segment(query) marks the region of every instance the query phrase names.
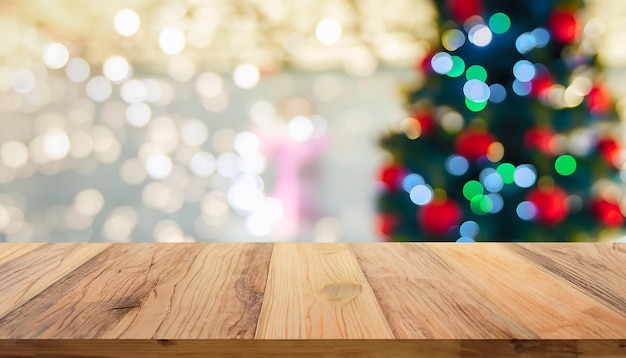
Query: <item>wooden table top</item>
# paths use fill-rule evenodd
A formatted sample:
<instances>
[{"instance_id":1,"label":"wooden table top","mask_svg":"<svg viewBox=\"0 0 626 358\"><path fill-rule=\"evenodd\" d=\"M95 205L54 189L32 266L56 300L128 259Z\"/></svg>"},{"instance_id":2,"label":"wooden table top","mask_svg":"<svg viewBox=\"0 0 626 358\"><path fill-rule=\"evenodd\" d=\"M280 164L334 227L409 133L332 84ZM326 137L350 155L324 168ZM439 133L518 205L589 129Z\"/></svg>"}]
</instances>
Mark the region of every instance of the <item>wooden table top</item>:
<instances>
[{"instance_id":1,"label":"wooden table top","mask_svg":"<svg viewBox=\"0 0 626 358\"><path fill-rule=\"evenodd\" d=\"M308 347L324 347L324 341L338 339L326 354L342 352L343 356L377 347L401 354L429 347L444 355L500 349L504 352L550 352L564 348L585 356L602 353L626 355L626 244L606 243L546 244L483 243L469 244L443 243L187 243L175 244L153 243L114 244L98 243L59 244L30 243L26 244L0 244L0 353L32 355L38 352L60 353L60 344L75 353L88 347L91 353L107 356L142 342L145 355L166 346L172 352L194 353L205 341L236 353L242 351L273 354L267 342L294 351L294 340L305 340Z\"/></svg>"}]
</instances>

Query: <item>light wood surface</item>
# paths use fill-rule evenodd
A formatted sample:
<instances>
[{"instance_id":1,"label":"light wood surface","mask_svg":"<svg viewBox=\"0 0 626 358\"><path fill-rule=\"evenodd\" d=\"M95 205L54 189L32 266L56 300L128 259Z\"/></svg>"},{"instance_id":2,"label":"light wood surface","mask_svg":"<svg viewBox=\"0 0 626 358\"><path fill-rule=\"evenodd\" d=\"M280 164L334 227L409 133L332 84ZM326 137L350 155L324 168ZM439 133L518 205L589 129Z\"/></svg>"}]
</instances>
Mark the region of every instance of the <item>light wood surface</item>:
<instances>
[{"instance_id":1,"label":"light wood surface","mask_svg":"<svg viewBox=\"0 0 626 358\"><path fill-rule=\"evenodd\" d=\"M124 356L216 355L235 356L368 356L479 357L486 356L517 357L626 357L626 244L609 243L549 244L480 243L476 244L433 243L310 244L298 243L187 243L83 244L0 244L0 356L71 355L99 357Z\"/></svg>"}]
</instances>

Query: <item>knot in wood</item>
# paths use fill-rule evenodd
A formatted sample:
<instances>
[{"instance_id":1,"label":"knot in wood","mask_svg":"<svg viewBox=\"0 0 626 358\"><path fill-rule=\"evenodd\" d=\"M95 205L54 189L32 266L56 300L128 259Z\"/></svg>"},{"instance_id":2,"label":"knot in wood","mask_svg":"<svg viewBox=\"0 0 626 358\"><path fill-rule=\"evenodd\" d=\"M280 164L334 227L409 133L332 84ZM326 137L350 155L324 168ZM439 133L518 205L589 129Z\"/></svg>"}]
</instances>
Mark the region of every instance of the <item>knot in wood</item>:
<instances>
[{"instance_id":1,"label":"knot in wood","mask_svg":"<svg viewBox=\"0 0 626 358\"><path fill-rule=\"evenodd\" d=\"M331 302L335 302L343 304L348 302L353 299L357 296L362 292L362 287L359 283L345 282L341 282L339 283L335 283L324 286L321 291L320 294L323 298Z\"/></svg>"}]
</instances>

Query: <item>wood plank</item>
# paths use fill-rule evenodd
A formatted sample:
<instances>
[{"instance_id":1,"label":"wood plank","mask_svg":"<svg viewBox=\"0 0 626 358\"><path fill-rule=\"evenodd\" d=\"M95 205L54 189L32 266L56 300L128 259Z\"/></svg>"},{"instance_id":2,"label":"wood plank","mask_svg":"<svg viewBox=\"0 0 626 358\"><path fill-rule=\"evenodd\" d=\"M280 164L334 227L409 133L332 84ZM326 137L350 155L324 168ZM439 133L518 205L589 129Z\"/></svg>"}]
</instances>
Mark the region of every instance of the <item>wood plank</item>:
<instances>
[{"instance_id":1,"label":"wood plank","mask_svg":"<svg viewBox=\"0 0 626 358\"><path fill-rule=\"evenodd\" d=\"M0 243L0 265L7 261L14 259L35 249L46 244L44 243Z\"/></svg>"},{"instance_id":2,"label":"wood plank","mask_svg":"<svg viewBox=\"0 0 626 358\"><path fill-rule=\"evenodd\" d=\"M458 272L428 249L425 245L417 243L408 244L392 243L350 244L364 273L367 278L396 337L403 339L425 339L429 338L448 339L500 339L507 338L528 339L537 337L529 328L514 321L505 312L490 304L486 296L476 289Z\"/></svg>"},{"instance_id":3,"label":"wood plank","mask_svg":"<svg viewBox=\"0 0 626 358\"><path fill-rule=\"evenodd\" d=\"M6 249L12 253L13 260L7 260L12 256L5 255L6 261L0 265L0 317L16 307L20 306L38 294L64 276L106 249L111 244L85 244L68 243L64 244L51 244L39 245L23 244L15 245L13 249Z\"/></svg>"},{"instance_id":4,"label":"wood plank","mask_svg":"<svg viewBox=\"0 0 626 358\"><path fill-rule=\"evenodd\" d=\"M213 243L196 247L197 253L190 265L182 268L169 270L152 292L142 303L141 309L125 317L115 328L103 335L103 338L144 338L149 331L153 339L190 339L194 338L213 339L250 339L254 337L265 289L273 244ZM188 246L188 250L194 250L193 244Z\"/></svg>"},{"instance_id":5,"label":"wood plank","mask_svg":"<svg viewBox=\"0 0 626 358\"><path fill-rule=\"evenodd\" d=\"M358 265L354 256L346 244L310 244L280 243L275 245L270 265L267 286L256 335L257 339L340 339L344 338L357 339L383 339L394 337L380 309L373 293Z\"/></svg>"},{"instance_id":6,"label":"wood plank","mask_svg":"<svg viewBox=\"0 0 626 358\"><path fill-rule=\"evenodd\" d=\"M192 244L170 244L143 243L131 245L115 244L20 307L0 319L0 337L13 338L94 338L123 336L127 338L157 338L163 335L173 338L252 338L262 296L265 276L261 269L268 266L271 249L271 245L255 244L207 244L203 246Z\"/></svg>"},{"instance_id":7,"label":"wood plank","mask_svg":"<svg viewBox=\"0 0 626 358\"><path fill-rule=\"evenodd\" d=\"M599 340L595 341L583 340L570 341L556 340L497 340L493 341L475 340L388 340L366 339L334 340L124 340L0 340L0 356L4 355L12 357L70 357L74 356L99 358L112 357L173 357L177 356L192 357L298 357L313 358L336 357L426 358L489 357L525 358L574 358L611 357L618 358L626 356L626 340Z\"/></svg>"},{"instance_id":8,"label":"wood plank","mask_svg":"<svg viewBox=\"0 0 626 358\"><path fill-rule=\"evenodd\" d=\"M573 287L588 295L592 296L626 317L626 286L624 279L626 272L626 244L614 243L610 244L592 243L579 243L566 245L550 243L532 245L526 244L519 244L511 247L512 250L531 261L541 268L557 277L564 279Z\"/></svg>"},{"instance_id":9,"label":"wood plank","mask_svg":"<svg viewBox=\"0 0 626 358\"><path fill-rule=\"evenodd\" d=\"M494 305L507 313L513 320L531 328L541 339L620 339L626 337L626 317L619 314L585 294L542 270L511 249L517 244L491 243L482 243L478 245L424 244L462 275Z\"/></svg>"}]
</instances>

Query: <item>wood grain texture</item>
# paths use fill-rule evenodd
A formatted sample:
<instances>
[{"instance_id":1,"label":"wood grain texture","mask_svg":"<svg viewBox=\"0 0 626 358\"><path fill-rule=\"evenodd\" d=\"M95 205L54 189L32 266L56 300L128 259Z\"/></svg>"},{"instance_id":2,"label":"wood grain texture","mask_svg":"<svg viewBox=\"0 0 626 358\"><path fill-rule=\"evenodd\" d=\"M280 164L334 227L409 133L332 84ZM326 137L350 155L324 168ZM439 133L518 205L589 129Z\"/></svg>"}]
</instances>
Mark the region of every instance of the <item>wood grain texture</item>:
<instances>
[{"instance_id":1,"label":"wood grain texture","mask_svg":"<svg viewBox=\"0 0 626 358\"><path fill-rule=\"evenodd\" d=\"M512 250L528 259L544 270L564 280L570 285L626 316L626 291L623 280L626 273L626 245L620 244L590 245L580 244L562 245L550 243L533 245L518 245L512 246Z\"/></svg>"},{"instance_id":2,"label":"wood grain texture","mask_svg":"<svg viewBox=\"0 0 626 358\"><path fill-rule=\"evenodd\" d=\"M388 243L366 244L139 243L128 244L0 244L0 356L73 356L104 357L129 356L145 357L180 355L196 356L401 357L626 357L626 244L500 244Z\"/></svg>"},{"instance_id":3,"label":"wood grain texture","mask_svg":"<svg viewBox=\"0 0 626 358\"><path fill-rule=\"evenodd\" d=\"M107 248L111 244L57 244L51 245L28 244L15 246L3 245L15 257L0 264L0 290L2 298L0 302L0 317L13 308L26 302L65 275Z\"/></svg>"},{"instance_id":4,"label":"wood grain texture","mask_svg":"<svg viewBox=\"0 0 626 358\"><path fill-rule=\"evenodd\" d=\"M447 339L504 339L509 338L526 339L539 338L530 329L514 320L507 314L490 303L485 294L472 285L457 271L422 244L405 244L383 243L381 244L355 244L351 245L396 337L402 339L426 339L430 338Z\"/></svg>"},{"instance_id":5,"label":"wood grain texture","mask_svg":"<svg viewBox=\"0 0 626 358\"><path fill-rule=\"evenodd\" d=\"M489 300L491 306L500 308L516 321L533 330L537 336L543 339L617 339L626 337L626 318L573 287L562 282L511 250L511 248L521 244L498 244L487 243L479 245L446 245L424 244L448 263L463 276ZM585 269L585 265L579 265L581 270ZM626 285L621 292L626 292Z\"/></svg>"},{"instance_id":6,"label":"wood grain texture","mask_svg":"<svg viewBox=\"0 0 626 358\"><path fill-rule=\"evenodd\" d=\"M394 338L374 296L351 251L346 244L303 244L281 243L275 245L269 272L268 285L256 335L260 339L318 339L331 338L335 339L348 338L359 339L366 338L377 339Z\"/></svg>"},{"instance_id":7,"label":"wood grain texture","mask_svg":"<svg viewBox=\"0 0 626 358\"><path fill-rule=\"evenodd\" d=\"M16 258L37 248L46 245L43 243L28 243L18 244L0 243L0 265L9 260L12 260Z\"/></svg>"},{"instance_id":8,"label":"wood grain texture","mask_svg":"<svg viewBox=\"0 0 626 358\"><path fill-rule=\"evenodd\" d=\"M0 337L15 338L157 338L164 336L171 338L253 338L262 296L271 249L270 245L214 244L194 247L188 244L174 244L170 245L150 244L119 245L112 246L21 306L0 319Z\"/></svg>"}]
</instances>

